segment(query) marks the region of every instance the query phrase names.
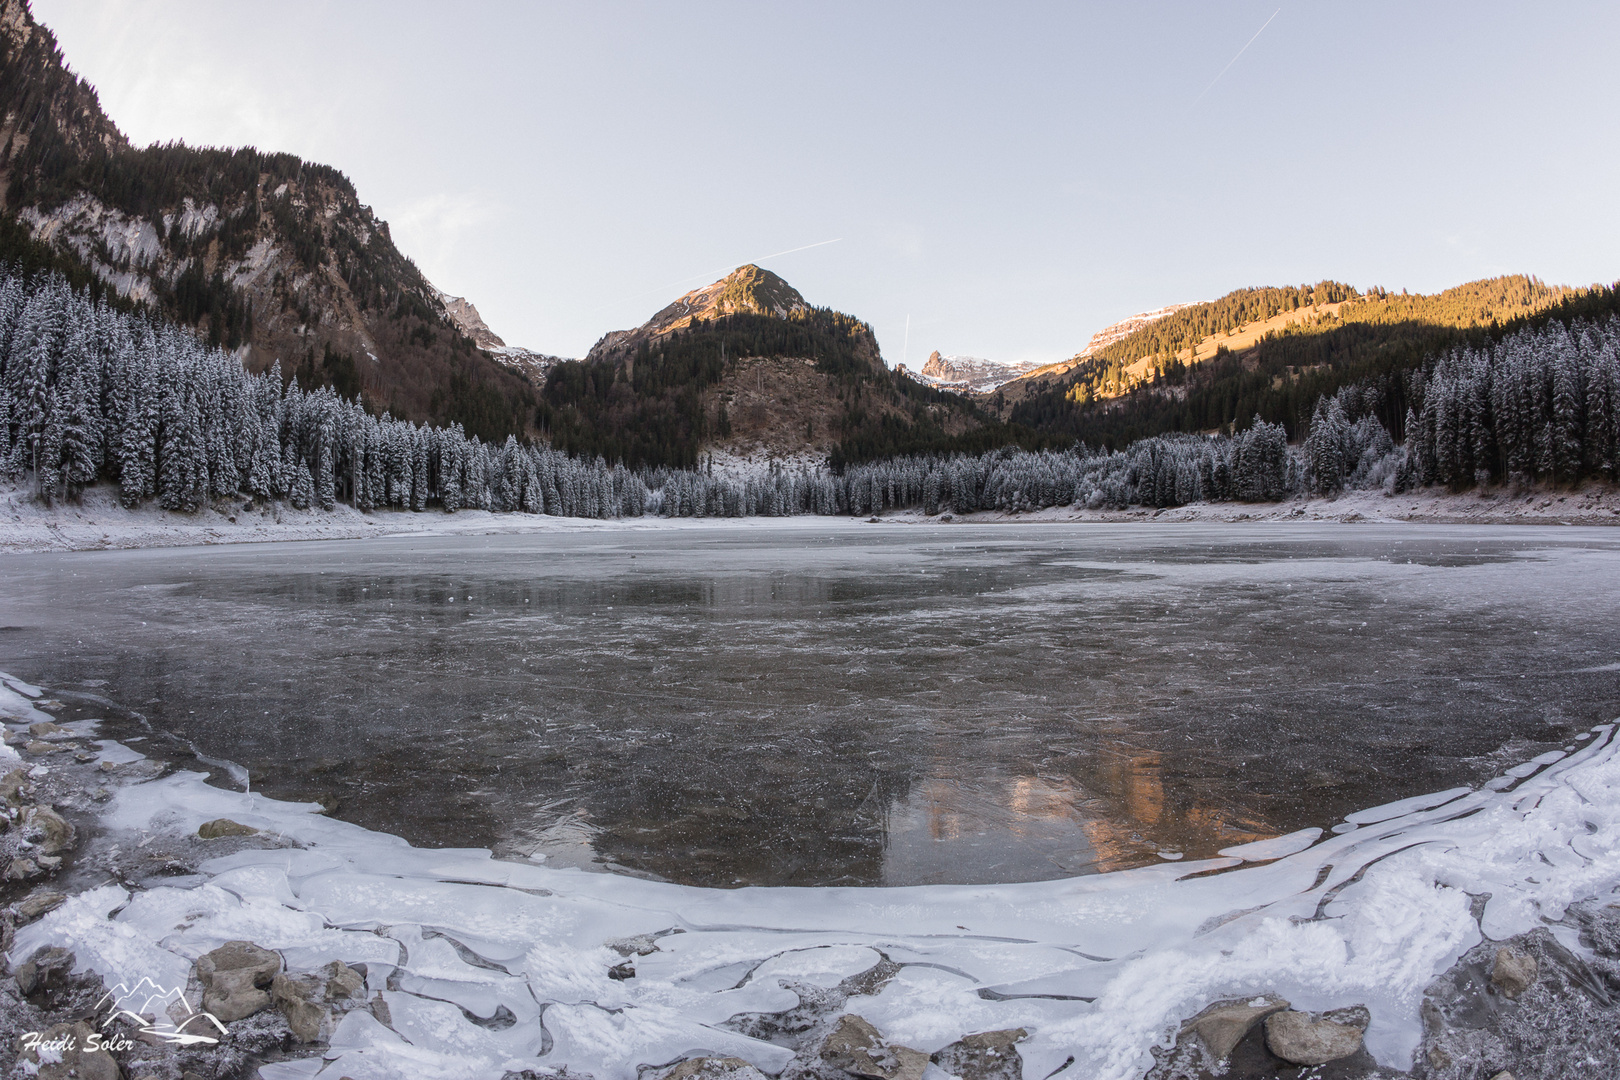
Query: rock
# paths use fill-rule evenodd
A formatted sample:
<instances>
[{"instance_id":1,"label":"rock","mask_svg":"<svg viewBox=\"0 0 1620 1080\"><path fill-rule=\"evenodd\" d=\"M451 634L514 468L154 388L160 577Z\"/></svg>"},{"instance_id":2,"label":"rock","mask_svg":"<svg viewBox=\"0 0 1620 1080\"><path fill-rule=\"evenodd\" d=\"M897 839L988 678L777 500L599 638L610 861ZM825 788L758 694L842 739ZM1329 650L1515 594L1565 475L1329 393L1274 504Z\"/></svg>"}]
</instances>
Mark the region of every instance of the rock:
<instances>
[{"instance_id":1,"label":"rock","mask_svg":"<svg viewBox=\"0 0 1620 1080\"><path fill-rule=\"evenodd\" d=\"M1362 1046L1363 1035L1370 1018L1366 1009L1358 1006L1322 1014L1315 1014L1286 1010L1274 1013L1265 1020L1266 1042L1273 1054L1296 1065L1319 1065L1355 1054Z\"/></svg>"},{"instance_id":2,"label":"rock","mask_svg":"<svg viewBox=\"0 0 1620 1080\"><path fill-rule=\"evenodd\" d=\"M662 1080L766 1080L765 1075L749 1063L737 1057L704 1057L689 1059L678 1064L663 1076Z\"/></svg>"},{"instance_id":3,"label":"rock","mask_svg":"<svg viewBox=\"0 0 1620 1080\"><path fill-rule=\"evenodd\" d=\"M32 859L20 856L12 859L4 876L5 881L27 880L42 873L41 867Z\"/></svg>"},{"instance_id":4,"label":"rock","mask_svg":"<svg viewBox=\"0 0 1620 1080\"><path fill-rule=\"evenodd\" d=\"M54 753L64 748L41 740L36 739L28 742L24 748L29 754L40 755Z\"/></svg>"},{"instance_id":5,"label":"rock","mask_svg":"<svg viewBox=\"0 0 1620 1080\"><path fill-rule=\"evenodd\" d=\"M219 818L204 823L198 828L197 835L203 839L212 839L235 836L247 836L257 834L260 830L239 823L227 818Z\"/></svg>"},{"instance_id":6,"label":"rock","mask_svg":"<svg viewBox=\"0 0 1620 1080\"><path fill-rule=\"evenodd\" d=\"M67 983L77 959L73 953L59 947L48 946L39 948L27 961L17 967L14 977L19 990L25 998L63 988Z\"/></svg>"},{"instance_id":7,"label":"rock","mask_svg":"<svg viewBox=\"0 0 1620 1080\"><path fill-rule=\"evenodd\" d=\"M304 1044L320 1040L329 1013L327 1004L357 996L363 989L364 981L361 975L341 961L332 961L317 973L294 975L278 974L271 981L270 998L285 1019L295 1038Z\"/></svg>"},{"instance_id":8,"label":"rock","mask_svg":"<svg viewBox=\"0 0 1620 1080\"><path fill-rule=\"evenodd\" d=\"M286 1019L291 1032L300 1042L309 1043L319 1040L327 1013L324 1006L325 992L322 979L315 975L290 976L278 973L272 980L270 996L277 1009Z\"/></svg>"},{"instance_id":9,"label":"rock","mask_svg":"<svg viewBox=\"0 0 1620 1080\"><path fill-rule=\"evenodd\" d=\"M0 779L0 799L4 800L5 805L11 808L20 808L26 804L26 797L32 793L33 789L24 770L19 768L13 770Z\"/></svg>"},{"instance_id":10,"label":"rock","mask_svg":"<svg viewBox=\"0 0 1620 1080\"><path fill-rule=\"evenodd\" d=\"M76 829L49 806L30 806L24 813L22 822L24 835L34 842L40 851L47 855L53 855L72 848L76 840Z\"/></svg>"},{"instance_id":11,"label":"rock","mask_svg":"<svg viewBox=\"0 0 1620 1080\"><path fill-rule=\"evenodd\" d=\"M1494 1075L1490 1080L1517 1080L1510 1071L1504 1070Z\"/></svg>"},{"instance_id":12,"label":"rock","mask_svg":"<svg viewBox=\"0 0 1620 1080\"><path fill-rule=\"evenodd\" d=\"M58 891L45 889L32 893L17 905L18 914L29 920L33 920L61 905L67 899L66 894Z\"/></svg>"},{"instance_id":13,"label":"rock","mask_svg":"<svg viewBox=\"0 0 1620 1080\"><path fill-rule=\"evenodd\" d=\"M329 963L322 969L321 974L325 982L325 1001L333 1002L358 996L364 990L364 979L360 974L340 960Z\"/></svg>"},{"instance_id":14,"label":"rock","mask_svg":"<svg viewBox=\"0 0 1620 1080\"><path fill-rule=\"evenodd\" d=\"M42 1033L39 1044L22 1052L21 1061L27 1073L41 1080L120 1080L121 1072L113 1056L100 1046L100 1033L83 1021L54 1025Z\"/></svg>"},{"instance_id":15,"label":"rock","mask_svg":"<svg viewBox=\"0 0 1620 1080\"><path fill-rule=\"evenodd\" d=\"M968 1035L934 1053L931 1060L942 1069L964 1080L1023 1080L1023 1062L1015 1044L1028 1036L1024 1028L984 1032Z\"/></svg>"},{"instance_id":16,"label":"rock","mask_svg":"<svg viewBox=\"0 0 1620 1080\"><path fill-rule=\"evenodd\" d=\"M1536 983L1539 972L1537 959L1530 953L1511 946L1505 946L1497 950L1491 974L1491 982L1507 999L1514 1000Z\"/></svg>"},{"instance_id":17,"label":"rock","mask_svg":"<svg viewBox=\"0 0 1620 1080\"><path fill-rule=\"evenodd\" d=\"M642 934L626 938L609 940L604 943L606 947L618 952L621 956L628 957L635 955L644 956L658 951L658 945L652 935ZM732 1060L730 1059L692 1059L696 1060Z\"/></svg>"},{"instance_id":18,"label":"rock","mask_svg":"<svg viewBox=\"0 0 1620 1080\"><path fill-rule=\"evenodd\" d=\"M31 724L28 730L31 735L41 738L46 738L52 736L71 736L72 733L54 722L45 721Z\"/></svg>"},{"instance_id":19,"label":"rock","mask_svg":"<svg viewBox=\"0 0 1620 1080\"><path fill-rule=\"evenodd\" d=\"M271 1004L271 995L265 990L281 970L281 960L278 954L245 941L232 941L200 957L196 963L197 975L204 988L202 1008L227 1024L263 1010Z\"/></svg>"},{"instance_id":20,"label":"rock","mask_svg":"<svg viewBox=\"0 0 1620 1080\"><path fill-rule=\"evenodd\" d=\"M1255 1024L1275 1013L1290 1008L1287 1001L1270 994L1243 1001L1221 1002L1214 1004L1183 1024L1181 1031L1183 1035L1189 1032L1196 1033L1216 1060L1223 1061L1230 1057L1234 1049Z\"/></svg>"},{"instance_id":21,"label":"rock","mask_svg":"<svg viewBox=\"0 0 1620 1080\"><path fill-rule=\"evenodd\" d=\"M906 1047L889 1045L872 1025L859 1016L844 1013L840 1018L839 1024L822 1044L820 1057L829 1064L854 1075L879 1080L920 1080L929 1063L928 1055Z\"/></svg>"}]
</instances>

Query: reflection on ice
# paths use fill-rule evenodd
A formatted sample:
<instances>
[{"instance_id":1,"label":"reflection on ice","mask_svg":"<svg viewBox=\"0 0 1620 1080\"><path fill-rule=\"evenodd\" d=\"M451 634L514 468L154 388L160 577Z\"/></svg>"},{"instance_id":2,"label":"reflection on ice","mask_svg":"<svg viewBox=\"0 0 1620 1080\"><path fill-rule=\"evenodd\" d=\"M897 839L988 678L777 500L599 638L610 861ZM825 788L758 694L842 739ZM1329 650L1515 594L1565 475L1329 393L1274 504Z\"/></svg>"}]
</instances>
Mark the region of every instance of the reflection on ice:
<instances>
[{"instance_id":1,"label":"reflection on ice","mask_svg":"<svg viewBox=\"0 0 1620 1080\"><path fill-rule=\"evenodd\" d=\"M112 884L76 897L16 934L13 963L45 944L61 944L110 982L145 977L183 983L194 958L228 940L247 939L277 950L294 973L340 959L364 969L368 998L343 1014L321 1059L266 1067L265 1077L487 1077L563 1066L607 1080L635 1080L639 1068L706 1053L740 1057L773 1074L806 1049L762 1038L772 1017L846 1011L865 1018L893 1042L932 1052L970 1032L1024 1027L1024 1076L1043 1078L1072 1058L1078 1075L1110 1080L1142 1073L1150 1046L1211 1000L1273 993L1311 1011L1361 1003L1372 1013L1366 1044L1382 1065L1407 1069L1420 1032L1418 1009L1424 986L1484 936L1499 940L1559 920L1574 901L1620 897L1620 747L1609 724L1572 752L1545 759L1505 785L1439 793L1353 814L1361 824L1320 841L1318 830L1228 847L1222 857L1024 884L802 889L707 889L495 860L479 849L423 849L316 813L317 808L209 786L194 772L122 787L106 815L112 841L228 817L293 841L297 847L242 851L204 864L202 877L133 893ZM1072 789L1025 777L1004 782L992 803L1015 817L1004 832L1070 837L1085 804ZM954 843L967 832L952 807L973 806L974 792L940 783L914 813L930 843ZM1471 897L1490 896L1478 915Z\"/></svg>"}]
</instances>

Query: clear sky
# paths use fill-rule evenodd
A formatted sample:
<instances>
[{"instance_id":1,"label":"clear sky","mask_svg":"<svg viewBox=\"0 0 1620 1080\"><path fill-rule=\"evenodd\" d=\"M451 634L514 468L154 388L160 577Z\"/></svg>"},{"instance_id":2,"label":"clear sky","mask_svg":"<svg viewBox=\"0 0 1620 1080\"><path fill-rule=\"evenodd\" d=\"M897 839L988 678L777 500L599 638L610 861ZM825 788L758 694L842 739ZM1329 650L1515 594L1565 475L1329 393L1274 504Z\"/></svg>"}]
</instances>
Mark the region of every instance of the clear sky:
<instances>
[{"instance_id":1,"label":"clear sky","mask_svg":"<svg viewBox=\"0 0 1620 1080\"><path fill-rule=\"evenodd\" d=\"M170 140L284 150L341 168L435 285L470 298L508 343L578 357L606 330L638 324L671 298L755 260L794 283L808 300L871 320L891 365L932 351L1041 362L1072 356L1099 327L1144 308L1215 297L1240 286L1334 279L1424 292L1511 271L1575 285L1620 278L1619 4L1605 3L1000 3L458 3L175 0L34 0L35 15L57 32L70 65L98 87L104 107L136 143ZM765 260L771 254L836 238L838 242Z\"/></svg>"}]
</instances>

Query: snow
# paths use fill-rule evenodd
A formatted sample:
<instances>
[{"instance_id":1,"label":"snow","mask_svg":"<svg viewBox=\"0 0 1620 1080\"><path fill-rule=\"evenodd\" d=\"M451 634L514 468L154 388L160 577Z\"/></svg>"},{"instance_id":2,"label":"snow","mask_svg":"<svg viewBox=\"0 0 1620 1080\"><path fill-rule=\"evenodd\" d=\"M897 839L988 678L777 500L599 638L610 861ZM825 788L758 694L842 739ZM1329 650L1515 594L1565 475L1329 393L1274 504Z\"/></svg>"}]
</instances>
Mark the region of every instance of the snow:
<instances>
[{"instance_id":1,"label":"snow","mask_svg":"<svg viewBox=\"0 0 1620 1080\"><path fill-rule=\"evenodd\" d=\"M1023 1026L1025 1076L1042 1078L1075 1057L1074 1076L1139 1077L1182 1020L1215 999L1278 993L1303 1010L1364 1004L1372 1014L1366 1045L1383 1066L1407 1069L1422 1032L1418 1011L1426 985L1483 937L1503 939L1559 919L1572 902L1620 894L1620 741L1609 723L1569 754L1546 754L1480 790L1456 789L1354 813L1348 833L1309 830L1227 849L1221 857L1055 881L895 888L700 888L498 860L482 849L425 849L321 815L319 807L212 787L191 771L119 788L104 817L112 836L194 831L201 822L225 816L293 841L297 847L241 851L204 863L197 876L130 893L113 884L81 894L17 933L13 964L44 943L64 945L109 982L183 985L194 958L228 940L247 939L281 951L291 970L315 970L333 958L368 965L368 989L388 1010L348 1012L320 1063L277 1066L266 1077L499 1076L508 1071L562 1067L608 1080L700 1053L738 1056L773 1074L789 1063L790 1051L726 1028L729 1017L795 1008L801 986L833 987L886 957L901 967L894 979L845 1005L895 1041L930 1053L971 1032ZM518 1021L504 1028L473 1023L504 1009ZM608 969L628 961L636 977L609 979ZM1491 895L1476 921L1470 896Z\"/></svg>"},{"instance_id":2,"label":"snow","mask_svg":"<svg viewBox=\"0 0 1620 1080\"><path fill-rule=\"evenodd\" d=\"M121 506L114 487L103 485L85 490L79 503L48 508L39 504L26 489L0 489L0 553L160 548L201 545L358 539L394 535L428 536L513 534L517 533L710 528L722 523L728 528L825 530L859 525L862 520L844 516L738 519L641 517L604 520L462 509L450 515L436 510L420 513L385 508L364 513L340 502L332 511L297 510L283 504L256 512L223 512L210 508L191 514L164 511L151 504L132 509ZM786 467L799 468L811 460L789 459Z\"/></svg>"}]
</instances>

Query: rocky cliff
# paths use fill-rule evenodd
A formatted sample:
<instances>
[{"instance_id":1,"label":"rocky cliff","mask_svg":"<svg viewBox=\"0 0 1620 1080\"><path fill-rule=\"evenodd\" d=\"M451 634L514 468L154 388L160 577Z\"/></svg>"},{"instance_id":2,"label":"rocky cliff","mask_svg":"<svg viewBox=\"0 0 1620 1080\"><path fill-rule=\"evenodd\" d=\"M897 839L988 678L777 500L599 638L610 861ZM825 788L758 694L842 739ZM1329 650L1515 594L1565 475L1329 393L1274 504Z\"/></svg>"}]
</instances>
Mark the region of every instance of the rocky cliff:
<instances>
[{"instance_id":1,"label":"rocky cliff","mask_svg":"<svg viewBox=\"0 0 1620 1080\"><path fill-rule=\"evenodd\" d=\"M121 303L145 305L190 327L207 340L239 351L250 369L263 370L278 362L305 385L328 384L398 415L420 420L457 421L488 438L529 429L534 392L527 380L488 357L456 323L440 294L394 245L386 224L361 202L350 180L334 168L252 148L194 148L180 143L134 148L102 110L94 90L69 70L52 34L35 20L25 0L0 0L0 257L28 266L56 269L97 284Z\"/></svg>"}]
</instances>

